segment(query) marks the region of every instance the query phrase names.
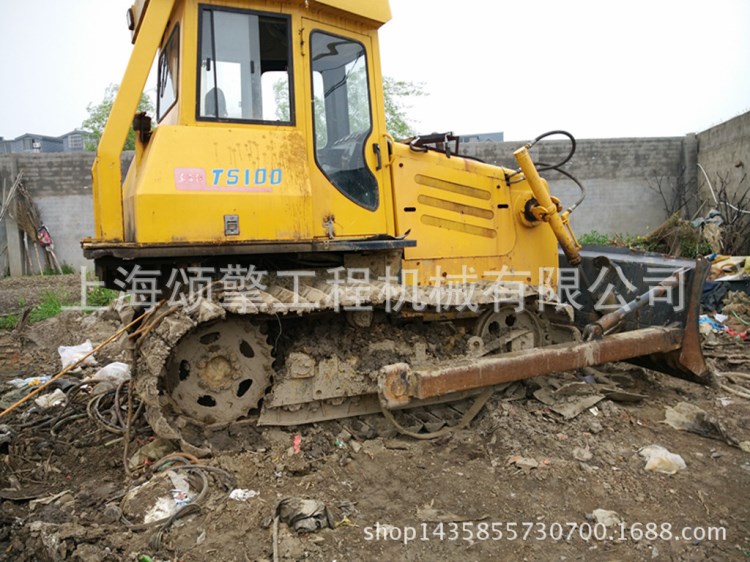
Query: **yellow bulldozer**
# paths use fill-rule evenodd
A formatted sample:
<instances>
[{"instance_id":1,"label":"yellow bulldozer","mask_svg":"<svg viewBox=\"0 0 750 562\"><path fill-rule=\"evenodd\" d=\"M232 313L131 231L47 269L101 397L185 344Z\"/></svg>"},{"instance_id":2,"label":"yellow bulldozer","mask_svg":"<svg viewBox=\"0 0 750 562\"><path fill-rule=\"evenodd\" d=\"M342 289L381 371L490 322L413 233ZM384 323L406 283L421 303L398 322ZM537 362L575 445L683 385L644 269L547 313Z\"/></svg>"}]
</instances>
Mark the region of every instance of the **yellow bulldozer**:
<instances>
[{"instance_id":1,"label":"yellow bulldozer","mask_svg":"<svg viewBox=\"0 0 750 562\"><path fill-rule=\"evenodd\" d=\"M517 149L514 168L497 167L460 154L459 139L448 132L395 141L387 132L377 30L391 18L389 0L138 0L127 13L134 47L92 167L96 234L81 244L106 286L131 293L137 314L143 314L133 380L155 433L179 441L189 450L206 452L201 430L246 419L262 425L293 425L382 412L395 422L394 411L438 403L475 400L465 416L476 412L496 386L530 377L625 360L698 382L709 381L700 348L697 316L706 263L627 252L582 250L567 222L576 204L566 210L540 174L565 164L534 164L531 148L549 134ZM158 70L156 116L135 113L153 63ZM123 180L120 165L122 148L131 125L136 133L135 156Z\"/></svg>"}]
</instances>

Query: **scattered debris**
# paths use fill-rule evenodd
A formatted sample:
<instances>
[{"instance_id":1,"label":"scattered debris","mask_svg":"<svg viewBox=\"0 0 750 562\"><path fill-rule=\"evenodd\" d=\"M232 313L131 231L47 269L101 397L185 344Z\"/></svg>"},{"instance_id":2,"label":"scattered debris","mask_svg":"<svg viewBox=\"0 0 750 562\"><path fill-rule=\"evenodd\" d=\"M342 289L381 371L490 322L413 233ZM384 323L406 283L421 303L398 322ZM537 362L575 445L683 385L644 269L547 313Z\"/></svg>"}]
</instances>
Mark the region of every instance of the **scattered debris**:
<instances>
[{"instance_id":1,"label":"scattered debris","mask_svg":"<svg viewBox=\"0 0 750 562\"><path fill-rule=\"evenodd\" d=\"M176 450L174 444L170 441L161 437L157 438L147 443L135 452L128 462L128 469L135 470L140 466L153 462L165 457Z\"/></svg>"},{"instance_id":2,"label":"scattered debris","mask_svg":"<svg viewBox=\"0 0 750 562\"><path fill-rule=\"evenodd\" d=\"M51 376L45 375L43 376L38 376L30 377L22 379L16 378L11 380L6 383L13 387L19 389L32 388L41 385L50 381Z\"/></svg>"},{"instance_id":3,"label":"scattered debris","mask_svg":"<svg viewBox=\"0 0 750 562\"><path fill-rule=\"evenodd\" d=\"M540 377L539 383L543 386L533 393L534 397L567 420L573 419L605 398L603 394L598 393L595 385L579 382L574 382L558 386L560 381L554 381L549 377Z\"/></svg>"},{"instance_id":4,"label":"scattered debris","mask_svg":"<svg viewBox=\"0 0 750 562\"><path fill-rule=\"evenodd\" d=\"M32 508L37 505L48 505L58 500L71 493L71 490L67 489L58 493L42 498L33 499L29 502L29 506Z\"/></svg>"},{"instance_id":5,"label":"scattered debris","mask_svg":"<svg viewBox=\"0 0 750 562\"><path fill-rule=\"evenodd\" d=\"M726 326L714 317L704 314L699 316L699 328L701 332L705 335L712 332L715 333L722 333L726 331Z\"/></svg>"},{"instance_id":6,"label":"scattered debris","mask_svg":"<svg viewBox=\"0 0 750 562\"><path fill-rule=\"evenodd\" d=\"M139 449L130 459L128 464L128 468L133 471L149 462L153 462L163 458L176 450L176 448L172 441L162 438L156 438Z\"/></svg>"},{"instance_id":7,"label":"scattered debris","mask_svg":"<svg viewBox=\"0 0 750 562\"><path fill-rule=\"evenodd\" d=\"M737 396L747 399L750 399L750 374L736 371L726 371L722 372L717 372L716 375L720 388L725 391Z\"/></svg>"},{"instance_id":8,"label":"scattered debris","mask_svg":"<svg viewBox=\"0 0 750 562\"><path fill-rule=\"evenodd\" d=\"M261 494L257 491L248 489L240 489L238 488L231 491L229 495L230 499L244 502L248 500L259 496Z\"/></svg>"},{"instance_id":9,"label":"scattered debris","mask_svg":"<svg viewBox=\"0 0 750 562\"><path fill-rule=\"evenodd\" d=\"M383 441L383 447L390 450L408 450L409 446L407 442L401 439L387 439Z\"/></svg>"},{"instance_id":10,"label":"scattered debris","mask_svg":"<svg viewBox=\"0 0 750 562\"><path fill-rule=\"evenodd\" d=\"M76 346L59 346L58 351L61 361L63 370L79 361L94 349L90 340L87 340L83 343ZM83 366L94 366L98 364L93 354L82 361L79 366L72 370L71 372L81 372Z\"/></svg>"},{"instance_id":11,"label":"scattered debris","mask_svg":"<svg viewBox=\"0 0 750 562\"><path fill-rule=\"evenodd\" d=\"M585 462L592 459L593 455L589 448L574 447L572 455L575 459L580 461Z\"/></svg>"},{"instance_id":12,"label":"scattered debris","mask_svg":"<svg viewBox=\"0 0 750 562\"><path fill-rule=\"evenodd\" d=\"M59 387L52 392L41 396L33 400L36 405L43 409L47 409L51 407L64 404L67 400L67 395Z\"/></svg>"},{"instance_id":13,"label":"scattered debris","mask_svg":"<svg viewBox=\"0 0 750 562\"><path fill-rule=\"evenodd\" d=\"M534 469L539 467L539 463L536 459L525 457L518 455L514 455L508 458L506 465L513 465L518 468L527 471Z\"/></svg>"},{"instance_id":14,"label":"scattered debris","mask_svg":"<svg viewBox=\"0 0 750 562\"><path fill-rule=\"evenodd\" d=\"M657 472L667 474L674 474L686 468L686 463L680 455L670 452L666 449L658 445L650 445L639 450L639 454L646 460L645 470L651 472Z\"/></svg>"},{"instance_id":15,"label":"scattered debris","mask_svg":"<svg viewBox=\"0 0 750 562\"><path fill-rule=\"evenodd\" d=\"M35 389L46 384L51 380L51 376L43 375L24 378L15 378L5 383L13 389L7 392L0 397L0 409L5 410Z\"/></svg>"},{"instance_id":16,"label":"scattered debris","mask_svg":"<svg viewBox=\"0 0 750 562\"><path fill-rule=\"evenodd\" d=\"M274 511L277 519L285 523L297 533L310 533L325 528L335 528L333 516L323 502L311 499L304 499L297 497L287 497L278 502Z\"/></svg>"},{"instance_id":17,"label":"scattered debris","mask_svg":"<svg viewBox=\"0 0 750 562\"><path fill-rule=\"evenodd\" d=\"M711 266L708 279L712 281L732 281L744 279L750 276L750 260L745 256L738 256L716 255L711 261Z\"/></svg>"},{"instance_id":18,"label":"scattered debris","mask_svg":"<svg viewBox=\"0 0 750 562\"><path fill-rule=\"evenodd\" d=\"M708 415L704 410L692 404L685 402L680 402L674 407L667 407L664 422L675 429L691 432L708 438L722 440L733 446L738 446L738 441L728 434L723 424L713 417Z\"/></svg>"},{"instance_id":19,"label":"scattered debris","mask_svg":"<svg viewBox=\"0 0 750 562\"><path fill-rule=\"evenodd\" d=\"M84 382L97 382L102 389L98 391L102 391L107 387L115 388L122 383L131 379L131 370L130 365L120 362L113 362L103 367L92 376L83 379Z\"/></svg>"},{"instance_id":20,"label":"scattered debris","mask_svg":"<svg viewBox=\"0 0 750 562\"><path fill-rule=\"evenodd\" d=\"M157 474L149 480L131 489L125 496L121 504L123 514L131 521L148 525L168 519L193 498L193 494L190 493L190 485L184 474L177 474L172 469L165 472Z\"/></svg>"},{"instance_id":21,"label":"scattered debris","mask_svg":"<svg viewBox=\"0 0 750 562\"><path fill-rule=\"evenodd\" d=\"M618 514L614 511L599 509L595 509L590 515L590 519L606 527L611 527L620 525L622 521Z\"/></svg>"}]
</instances>

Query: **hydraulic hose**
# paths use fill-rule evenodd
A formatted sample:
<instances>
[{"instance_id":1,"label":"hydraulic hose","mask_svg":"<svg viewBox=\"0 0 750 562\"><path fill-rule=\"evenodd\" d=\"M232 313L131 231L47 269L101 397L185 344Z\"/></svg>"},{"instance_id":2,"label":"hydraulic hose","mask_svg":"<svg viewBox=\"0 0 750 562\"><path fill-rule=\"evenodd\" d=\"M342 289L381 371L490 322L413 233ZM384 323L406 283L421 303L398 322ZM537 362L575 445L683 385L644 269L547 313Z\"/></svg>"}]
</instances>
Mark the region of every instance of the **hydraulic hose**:
<instances>
[{"instance_id":1,"label":"hydraulic hose","mask_svg":"<svg viewBox=\"0 0 750 562\"><path fill-rule=\"evenodd\" d=\"M566 137L570 140L571 146L569 152L563 160L555 164L537 163L537 170L540 172L554 170L565 176L576 184L580 191L580 195L577 201L566 210L568 214L572 213L584 200L586 195L586 190L580 181L572 174L562 169L563 166L570 161L576 151L577 145L575 138L571 133L563 130L553 130L542 134L535 138L528 146L530 148L540 141L550 136L561 135Z\"/></svg>"}]
</instances>

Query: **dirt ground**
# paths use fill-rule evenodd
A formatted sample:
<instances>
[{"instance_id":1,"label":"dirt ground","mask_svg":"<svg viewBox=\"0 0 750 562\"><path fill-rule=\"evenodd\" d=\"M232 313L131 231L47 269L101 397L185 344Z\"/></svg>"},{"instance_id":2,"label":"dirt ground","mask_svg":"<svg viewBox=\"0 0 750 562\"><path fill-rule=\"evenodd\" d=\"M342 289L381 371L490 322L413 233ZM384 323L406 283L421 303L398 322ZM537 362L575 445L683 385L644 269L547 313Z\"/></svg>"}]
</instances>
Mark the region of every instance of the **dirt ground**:
<instances>
[{"instance_id":1,"label":"dirt ground","mask_svg":"<svg viewBox=\"0 0 750 562\"><path fill-rule=\"evenodd\" d=\"M64 275L29 276L21 277L10 277L0 278L0 316L11 314L20 314L24 309L37 305L42 301L45 291L50 291L56 294L65 302L74 302L79 299L81 288L81 279L80 274L68 274Z\"/></svg>"},{"instance_id":2,"label":"dirt ground","mask_svg":"<svg viewBox=\"0 0 750 562\"><path fill-rule=\"evenodd\" d=\"M196 472L191 478L205 477L209 489L198 507L166 526L129 529L119 516L141 514L153 502L146 485L135 500L120 501L132 484L123 467L123 439L85 415L89 396L81 390L68 407L34 413L27 407L0 420L0 477L0 559L23 561L112 561L141 559L193 561L256 561L273 559L273 514L278 501L289 496L313 499L325 503L337 528L296 535L283 521L278 528L278 557L282 560L680 560L750 560L750 455L737 445L750 440L750 401L715 387L705 387L618 364L613 371L627 370L628 377L619 379L623 390L647 397L633 402L602 401L568 420L532 396L546 380L529 380L493 397L469 428L430 442L397 436L381 416L285 429L238 425L213 432L214 457L202 462L224 471ZM0 381L59 371L58 345L104 341L120 324L115 313L87 315L70 312L24 329L21 333L0 333L6 356L0 359ZM715 430L713 438L675 429L664 423L666 409L686 402L704 409ZM748 343L714 336L704 350L723 368L748 372ZM672 475L646 471L639 449L656 443L681 456L687 467ZM622 523L611 526L597 539L584 540L595 522L591 514L598 509L615 511ZM120 341L97 356L101 364L129 358ZM136 426L129 453L154 440L144 423ZM244 501L227 498L228 489L252 490ZM168 495L175 481L161 484ZM726 537L707 536L725 528ZM681 535L683 527L700 528Z\"/></svg>"}]
</instances>

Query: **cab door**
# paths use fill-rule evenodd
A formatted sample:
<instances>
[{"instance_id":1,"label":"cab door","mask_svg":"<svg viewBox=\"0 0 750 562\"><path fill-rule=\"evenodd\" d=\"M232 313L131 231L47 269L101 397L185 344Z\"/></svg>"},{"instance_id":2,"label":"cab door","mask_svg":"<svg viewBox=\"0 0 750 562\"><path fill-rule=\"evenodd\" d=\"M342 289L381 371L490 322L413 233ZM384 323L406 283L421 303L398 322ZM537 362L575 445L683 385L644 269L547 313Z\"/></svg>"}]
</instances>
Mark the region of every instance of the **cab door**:
<instances>
[{"instance_id":1,"label":"cab door","mask_svg":"<svg viewBox=\"0 0 750 562\"><path fill-rule=\"evenodd\" d=\"M377 99L374 79L376 75L372 40L369 36L303 19L303 33L306 38L304 60L307 64L305 90L309 102L308 124L309 154L313 195L314 237L360 237L392 233L390 198L390 176L386 172L388 152L384 135L385 127L382 100Z\"/></svg>"}]
</instances>

